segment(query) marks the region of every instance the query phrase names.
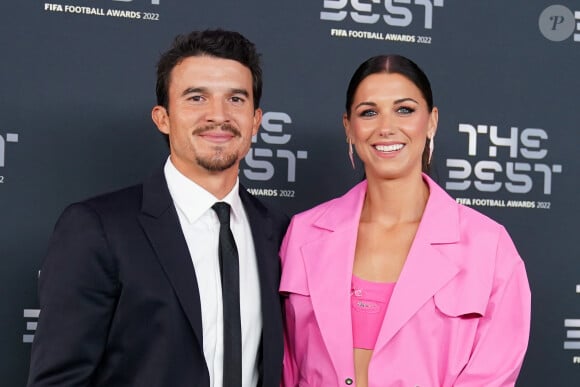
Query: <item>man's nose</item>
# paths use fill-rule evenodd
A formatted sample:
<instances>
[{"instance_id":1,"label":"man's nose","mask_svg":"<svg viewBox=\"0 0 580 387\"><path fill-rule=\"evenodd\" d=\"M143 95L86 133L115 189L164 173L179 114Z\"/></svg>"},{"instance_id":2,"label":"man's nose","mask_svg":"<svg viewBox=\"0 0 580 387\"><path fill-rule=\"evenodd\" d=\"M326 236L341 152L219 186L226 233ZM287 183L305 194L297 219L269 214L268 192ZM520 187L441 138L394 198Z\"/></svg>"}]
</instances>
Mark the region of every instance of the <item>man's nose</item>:
<instances>
[{"instance_id":1,"label":"man's nose","mask_svg":"<svg viewBox=\"0 0 580 387\"><path fill-rule=\"evenodd\" d=\"M227 107L225 101L215 99L210 102L208 109L206 113L206 120L212 122L224 122L228 120Z\"/></svg>"}]
</instances>

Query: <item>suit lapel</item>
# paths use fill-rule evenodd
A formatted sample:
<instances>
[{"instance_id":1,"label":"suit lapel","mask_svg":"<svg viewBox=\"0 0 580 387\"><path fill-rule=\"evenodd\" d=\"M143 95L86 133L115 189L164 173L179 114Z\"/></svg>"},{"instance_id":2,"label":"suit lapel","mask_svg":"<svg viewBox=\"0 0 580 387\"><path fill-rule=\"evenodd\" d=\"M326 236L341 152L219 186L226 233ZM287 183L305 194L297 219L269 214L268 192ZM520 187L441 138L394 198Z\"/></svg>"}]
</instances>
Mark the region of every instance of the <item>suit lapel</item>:
<instances>
[{"instance_id":1,"label":"suit lapel","mask_svg":"<svg viewBox=\"0 0 580 387\"><path fill-rule=\"evenodd\" d=\"M375 352L384 348L393 337L410 318L440 289L459 273L459 268L447 254L446 250L453 249L453 245L459 241L459 224L457 204L438 186L425 176L430 188L430 196L408 256L392 295L383 324L376 343Z\"/></svg>"},{"instance_id":2,"label":"suit lapel","mask_svg":"<svg viewBox=\"0 0 580 387\"><path fill-rule=\"evenodd\" d=\"M325 345L337 374L350 370L354 372L352 357L353 342L352 337L352 325L350 301L352 278L353 259L355 250L359 219L366 190L366 181L358 185L340 199L330 204L327 209L314 224L315 227L329 231L320 238L302 247L305 267L310 294L315 316Z\"/></svg>"},{"instance_id":3,"label":"suit lapel","mask_svg":"<svg viewBox=\"0 0 580 387\"><path fill-rule=\"evenodd\" d=\"M176 210L174 206L164 177L163 170L160 170L143 184L143 197L142 212L139 216L139 220L156 254L163 269L174 289L178 299L191 325L199 344L203 348L203 337L201 317L201 307L197 282L194 268L182 230Z\"/></svg>"},{"instance_id":4,"label":"suit lapel","mask_svg":"<svg viewBox=\"0 0 580 387\"><path fill-rule=\"evenodd\" d=\"M273 240L273 222L265 207L262 206L240 186L240 196L250 224L257 261L258 272L260 283L260 289L263 314L274 314L272 307L279 311L280 307L279 300L277 296L280 271L279 267L278 248ZM264 322L265 329L267 329L268 320L266 318Z\"/></svg>"}]
</instances>

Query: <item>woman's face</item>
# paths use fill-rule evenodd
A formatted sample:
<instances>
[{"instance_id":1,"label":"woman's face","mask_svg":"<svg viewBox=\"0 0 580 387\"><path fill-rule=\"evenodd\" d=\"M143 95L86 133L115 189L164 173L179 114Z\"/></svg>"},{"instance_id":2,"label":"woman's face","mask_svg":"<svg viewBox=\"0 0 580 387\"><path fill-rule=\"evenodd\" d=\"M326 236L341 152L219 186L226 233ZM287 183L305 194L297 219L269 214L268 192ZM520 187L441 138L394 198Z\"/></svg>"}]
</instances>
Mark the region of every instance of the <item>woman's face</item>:
<instances>
[{"instance_id":1,"label":"woman's face","mask_svg":"<svg viewBox=\"0 0 580 387\"><path fill-rule=\"evenodd\" d=\"M359 157L363 161L367 178L376 177L386 179L405 177L421 173L421 160L427 138L433 137L437 128L438 113L435 107L430 113L425 98L415 84L401 74L376 73L368 76L359 84L354 96L349 119L345 113L343 118L347 139L351 140Z\"/></svg>"}]
</instances>

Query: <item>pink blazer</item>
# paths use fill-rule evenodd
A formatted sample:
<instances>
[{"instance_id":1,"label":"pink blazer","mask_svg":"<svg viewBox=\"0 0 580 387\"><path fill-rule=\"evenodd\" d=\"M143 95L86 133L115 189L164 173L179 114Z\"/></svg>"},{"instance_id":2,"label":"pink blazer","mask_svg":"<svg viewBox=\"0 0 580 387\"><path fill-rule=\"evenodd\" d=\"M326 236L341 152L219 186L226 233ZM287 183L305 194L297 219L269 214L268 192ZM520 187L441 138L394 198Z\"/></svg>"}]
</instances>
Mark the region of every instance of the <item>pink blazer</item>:
<instances>
[{"instance_id":1,"label":"pink blazer","mask_svg":"<svg viewBox=\"0 0 580 387\"><path fill-rule=\"evenodd\" d=\"M430 189L430 196L415 238L391 299L369 367L369 387L399 386L424 387L449 386L513 386L520 369L528 343L530 323L530 291L524 265L506 230L499 224L472 209L458 204L428 177L423 176ZM293 217L281 248L283 270L280 288L284 301L286 323L283 386L354 386L353 346L350 301L351 278L358 225L366 188L365 180L344 195Z\"/></svg>"}]
</instances>

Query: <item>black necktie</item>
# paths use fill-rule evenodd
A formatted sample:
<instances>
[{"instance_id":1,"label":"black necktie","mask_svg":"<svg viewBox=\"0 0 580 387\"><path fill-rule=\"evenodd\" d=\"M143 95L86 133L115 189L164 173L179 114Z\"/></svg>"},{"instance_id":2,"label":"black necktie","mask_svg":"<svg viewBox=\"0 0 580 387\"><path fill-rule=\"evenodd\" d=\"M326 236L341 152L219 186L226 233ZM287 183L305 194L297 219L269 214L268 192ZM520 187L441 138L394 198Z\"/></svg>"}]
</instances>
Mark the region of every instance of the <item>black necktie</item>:
<instances>
[{"instance_id":1,"label":"black necktie","mask_svg":"<svg viewBox=\"0 0 580 387\"><path fill-rule=\"evenodd\" d=\"M230 205L224 202L216 202L211 208L216 212L220 222L219 241L219 258L222 288L223 310L223 336L224 346L223 369L223 387L240 387L242 382L242 349L240 312L239 283L239 269L238 254L234 238L230 228Z\"/></svg>"}]
</instances>

